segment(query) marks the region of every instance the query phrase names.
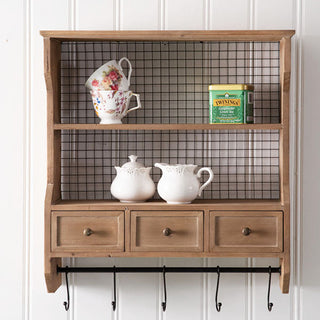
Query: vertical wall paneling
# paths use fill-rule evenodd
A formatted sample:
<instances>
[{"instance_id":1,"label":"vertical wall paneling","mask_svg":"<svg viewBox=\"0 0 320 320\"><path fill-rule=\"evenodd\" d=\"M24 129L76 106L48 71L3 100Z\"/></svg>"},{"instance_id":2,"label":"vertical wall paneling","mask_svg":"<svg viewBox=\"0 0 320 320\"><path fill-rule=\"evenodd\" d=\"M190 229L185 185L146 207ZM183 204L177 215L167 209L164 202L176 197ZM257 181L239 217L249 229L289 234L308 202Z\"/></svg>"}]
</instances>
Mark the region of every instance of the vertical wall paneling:
<instances>
[{"instance_id":1,"label":"vertical wall paneling","mask_svg":"<svg viewBox=\"0 0 320 320\"><path fill-rule=\"evenodd\" d=\"M261 0L253 0L255 1L254 5L255 13L254 25L256 29L289 29L293 28L292 24L292 20L294 1L290 0L267 0L269 1Z\"/></svg>"},{"instance_id":2,"label":"vertical wall paneling","mask_svg":"<svg viewBox=\"0 0 320 320\"><path fill-rule=\"evenodd\" d=\"M282 294L280 290L279 283L279 274L272 274L272 281L271 285L270 300L274 305L271 314L267 308L267 300L268 278L268 274L254 274L253 277L253 319L265 320L270 319L272 313L272 319L279 320L290 320L290 294ZM278 259L271 259L261 258L259 259L254 259L254 263L253 266L278 266Z\"/></svg>"},{"instance_id":3,"label":"vertical wall paneling","mask_svg":"<svg viewBox=\"0 0 320 320\"><path fill-rule=\"evenodd\" d=\"M217 275L213 273L208 275L209 279L207 288L208 288L207 301L209 313L208 314L208 319L216 319L227 320L231 319L244 320L248 320L247 305L248 298L247 295L247 285L246 287L247 277L245 274L220 274L220 281L218 297L218 302L222 303L220 314L216 311L215 298ZM232 259L228 258L209 258L208 265L209 267L220 266L232 266L247 267L247 259L243 258Z\"/></svg>"},{"instance_id":4,"label":"vertical wall paneling","mask_svg":"<svg viewBox=\"0 0 320 320\"><path fill-rule=\"evenodd\" d=\"M167 320L175 320L178 318L186 320L203 319L203 274L175 274L167 274L166 278L167 282L167 297L168 295L167 310L164 319ZM163 263L167 266L178 266L202 267L203 265L201 259L166 258Z\"/></svg>"},{"instance_id":5,"label":"vertical wall paneling","mask_svg":"<svg viewBox=\"0 0 320 320\"><path fill-rule=\"evenodd\" d=\"M120 30L157 30L159 23L159 17L158 13L159 5L160 0L156 0L152 1L148 0L134 0L136 1L128 0L121 0L120 15L121 15L120 22Z\"/></svg>"},{"instance_id":6,"label":"vertical wall paneling","mask_svg":"<svg viewBox=\"0 0 320 320\"><path fill-rule=\"evenodd\" d=\"M127 273L122 273L117 276L119 289L118 296L118 320L135 320L142 317L146 319L158 319L160 305L162 297L159 297L158 285L159 283L159 275L155 273L133 274ZM117 266L149 266L154 267L158 266L158 258L118 258L115 262Z\"/></svg>"},{"instance_id":7,"label":"vertical wall paneling","mask_svg":"<svg viewBox=\"0 0 320 320\"><path fill-rule=\"evenodd\" d=\"M250 12L249 8L250 0L237 1L239 0L220 1L212 0L210 7L210 29L214 30L218 30L220 29L224 30L249 29L249 16Z\"/></svg>"},{"instance_id":8,"label":"vertical wall paneling","mask_svg":"<svg viewBox=\"0 0 320 320\"><path fill-rule=\"evenodd\" d=\"M219 299L223 304L221 313L216 313L214 302L216 275L167 275L168 307L166 314L161 312L162 276L155 274L142 275L124 274L118 276L118 306L116 314L111 311L112 289L112 276L108 274L90 275L70 275L70 283L74 277L75 286L72 290L72 307L69 313L65 312L62 303L66 298L66 289L64 285L54 294L46 294L43 272L43 202L46 183L46 134L46 97L43 73L43 54L42 39L39 34L39 29L240 29L255 28L264 29L293 28L301 23L302 1L249 0L239 1L205 0L201 1L181 0L134 1L124 0L94 0L89 3L83 0L56 1L16 0L0 4L1 30L0 44L2 52L1 70L10 77L0 79L1 89L6 88L2 97L3 106L12 106L12 95L16 100L16 108L1 107L1 118L14 121L3 121L1 126L3 153L11 157L1 157L2 177L6 182L5 187L14 197L1 197L2 208L6 215L6 227L1 234L1 239L16 238L3 252L10 264L2 266L2 278L1 301L9 301L5 310L5 318L30 320L51 319L67 319L74 320L91 318L98 319L181 319L260 319L313 319L316 305L315 301L319 300L319 279L314 266L319 264L319 255L308 249L320 240L318 234L317 193L320 179L318 175L319 151L314 133L318 132L317 111L313 96L318 86L315 74L320 72L317 54L320 50L318 38L314 30L319 30L319 20L316 15L320 8L316 1L304 3L306 16L302 31L304 50L304 57L301 51L302 40L296 42L297 59L302 57L301 64L297 65L297 75L301 73L305 82L294 84L298 87L297 104L301 101L304 106L302 124L298 105L297 118L297 142L302 130L305 155L301 163L304 175L303 180L298 169L297 185L302 180L305 187L301 190L304 202L297 202L297 210L302 209L295 220L294 233L297 237L297 242L293 249L295 298L280 293L277 275L273 275L271 298L275 308L270 315L266 308L267 275L256 275L252 277L244 275L221 275ZM163 265L247 265L252 259L76 259L75 264L80 266L91 265L150 266ZM274 259L253 259L253 265L278 264ZM8 85L8 81L25 88L22 95L15 95L13 85ZM20 305L23 289L25 293L25 313ZM24 282L26 287L21 287L23 268L27 271ZM303 253L303 263L300 267L300 245ZM24 69L25 73L21 78L16 76ZM304 289L299 297L301 281ZM65 259L65 263L72 264L72 259ZM297 155L302 153L298 143ZM303 271L303 278L300 280L299 271ZM31 134L28 147L28 129ZM30 209L28 202L28 192L30 192ZM304 308L299 314L301 302ZM297 169L301 165L298 158ZM27 190L22 190L24 182ZM309 124L301 129L303 123Z\"/></svg>"},{"instance_id":9,"label":"vertical wall paneling","mask_svg":"<svg viewBox=\"0 0 320 320\"><path fill-rule=\"evenodd\" d=\"M24 310L23 319L29 319L30 305L30 300L29 296L30 288L30 197L31 193L30 186L30 138L31 134L30 121L30 84L31 74L30 70L31 52L31 43L29 35L31 27L30 0L24 2L23 11L24 30L23 49L22 53L23 55L22 61L25 78L23 97L24 100L22 104L24 108L22 123L23 133L24 138L23 143L23 172L21 176L24 176L23 189L23 209L22 213L24 218L23 219L23 254L22 252L24 270L23 271L23 306Z\"/></svg>"},{"instance_id":10,"label":"vertical wall paneling","mask_svg":"<svg viewBox=\"0 0 320 320\"><path fill-rule=\"evenodd\" d=\"M113 299L113 275L108 273L102 274L75 274L75 285L76 287L74 301L74 306L75 314L74 319L81 320L91 319L94 314L94 320L115 319L111 303ZM112 267L114 264L114 259L100 258L77 258L75 265L83 267L86 266L108 266Z\"/></svg>"},{"instance_id":11,"label":"vertical wall paneling","mask_svg":"<svg viewBox=\"0 0 320 320\"><path fill-rule=\"evenodd\" d=\"M302 224L301 195L302 191L301 178L301 159L303 152L303 147L301 141L301 133L303 129L302 116L301 117L302 109L302 41L301 37L302 33L302 0L297 0L295 3L295 10L293 16L293 24L296 30L296 35L294 39L293 64L294 72L292 78L292 88L296 88L298 90L291 90L291 101L294 101L295 111L292 117L295 121L291 134L295 135L296 147L295 152L292 156L295 161L295 166L293 174L291 176L295 177L293 186L291 183L291 192L293 193L291 196L295 206L291 209L293 214L291 235L294 235L292 243L292 281L294 288L291 301L291 318L295 320L302 319L301 314L301 307L302 303L301 298L301 254Z\"/></svg>"},{"instance_id":12,"label":"vertical wall paneling","mask_svg":"<svg viewBox=\"0 0 320 320\"><path fill-rule=\"evenodd\" d=\"M110 30L114 29L115 20L115 16L114 14L116 5L114 0L93 0L89 1L85 0L76 0L76 26L77 30Z\"/></svg>"},{"instance_id":13,"label":"vertical wall paneling","mask_svg":"<svg viewBox=\"0 0 320 320\"><path fill-rule=\"evenodd\" d=\"M192 0L165 0L165 29L172 30L180 30L184 29L189 30L200 30L205 28L205 22L203 18L205 5L205 0L200 0L196 1Z\"/></svg>"},{"instance_id":14,"label":"vertical wall paneling","mask_svg":"<svg viewBox=\"0 0 320 320\"><path fill-rule=\"evenodd\" d=\"M21 304L23 297L23 280L24 260L22 255L23 251L23 225L24 219L23 212L24 206L23 191L24 180L23 173L25 160L23 151L24 141L23 137L24 97L25 80L23 55L24 49L24 36L23 1L16 0L8 2L0 1L0 24L1 28L0 41L1 58L0 62L1 74L0 84L1 98L1 123L0 132L2 149L0 162L2 183L0 196L1 202L2 230L0 234L1 245L1 257L5 257L2 261L2 271L0 275L1 287L6 289L0 291L0 301L6 301L5 308L7 312L7 318L16 319L23 317L24 308ZM16 240L8 243L8 239Z\"/></svg>"},{"instance_id":15,"label":"vertical wall paneling","mask_svg":"<svg viewBox=\"0 0 320 320\"><path fill-rule=\"evenodd\" d=\"M44 232L43 228L44 222L44 200L46 185L46 94L43 72L43 38L39 35L39 30L44 29L69 29L70 25L68 7L68 2L63 0L52 1L32 0L30 13L31 17L30 42L31 46L30 77L30 119L31 137L30 160L30 189L31 187L30 211L31 215L30 220L30 320L37 319L67 319L67 314L64 309L62 303L66 296L64 285L60 288L55 295L46 294L46 288L44 278L43 254Z\"/></svg>"},{"instance_id":16,"label":"vertical wall paneling","mask_svg":"<svg viewBox=\"0 0 320 320\"><path fill-rule=\"evenodd\" d=\"M302 110L303 128L301 145L303 146L302 167L302 185L303 187L301 196L303 224L302 222L301 242L302 252L301 259L302 265L301 284L303 289L301 299L303 302L302 319L310 319L314 318L318 311L318 302L320 298L320 277L319 272L320 256L318 246L320 239L319 227L320 223L319 206L320 174L319 166L320 160L319 135L319 120L320 112L318 98L320 66L319 55L320 51L319 30L319 17L320 3L317 1L303 1L303 18L301 39L303 44L302 69L303 88L302 95Z\"/></svg>"}]
</instances>

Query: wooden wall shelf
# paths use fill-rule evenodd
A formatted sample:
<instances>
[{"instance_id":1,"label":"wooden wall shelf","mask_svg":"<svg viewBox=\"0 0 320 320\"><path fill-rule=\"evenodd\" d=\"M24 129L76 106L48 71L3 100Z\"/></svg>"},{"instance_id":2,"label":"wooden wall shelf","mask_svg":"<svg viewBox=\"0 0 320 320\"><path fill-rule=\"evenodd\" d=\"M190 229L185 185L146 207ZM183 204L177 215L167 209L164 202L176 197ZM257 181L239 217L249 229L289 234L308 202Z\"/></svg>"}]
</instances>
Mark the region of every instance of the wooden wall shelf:
<instances>
[{"instance_id":1,"label":"wooden wall shelf","mask_svg":"<svg viewBox=\"0 0 320 320\"><path fill-rule=\"evenodd\" d=\"M152 130L156 131L177 130L190 130L188 131L197 130L278 130L282 129L282 124L119 124L78 124L54 124L54 130Z\"/></svg>"},{"instance_id":2,"label":"wooden wall shelf","mask_svg":"<svg viewBox=\"0 0 320 320\"><path fill-rule=\"evenodd\" d=\"M262 30L260 31L41 31L44 41L45 77L47 89L47 104L48 126L47 136L48 154L47 188L45 204L45 275L48 292L54 292L61 284L61 274L57 274L57 266L61 266L61 258L66 257L266 257L279 258L281 268L280 285L283 293L289 292L290 266L290 204L289 181L289 96L291 65L291 38L294 34L294 30ZM204 41L237 42L278 42L279 46L279 123L245 124L182 124L178 123L162 124L136 124L106 125L79 123L66 123L61 120L61 74L62 46L65 41L74 43L95 41L99 42L122 41L132 42L147 41L181 41L200 42ZM143 203L125 204L112 200L62 200L62 182L63 160L62 155L63 130L95 130L104 130L104 134L112 134L110 130L128 131L149 130L155 135L154 131L259 130L279 130L278 155L279 185L279 199L264 199L260 200L244 199L229 200L213 199L198 200L188 205L169 205L159 200L150 201ZM168 235L161 231L167 228L171 229Z\"/></svg>"}]
</instances>

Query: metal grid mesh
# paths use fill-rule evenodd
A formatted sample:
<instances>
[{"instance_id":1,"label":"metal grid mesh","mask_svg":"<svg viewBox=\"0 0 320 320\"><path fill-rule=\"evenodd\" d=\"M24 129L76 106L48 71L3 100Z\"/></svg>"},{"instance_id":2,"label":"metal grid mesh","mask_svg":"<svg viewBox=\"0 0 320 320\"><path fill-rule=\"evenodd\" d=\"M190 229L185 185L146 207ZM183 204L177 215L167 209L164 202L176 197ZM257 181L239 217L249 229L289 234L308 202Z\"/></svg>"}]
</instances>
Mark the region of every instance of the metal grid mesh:
<instances>
[{"instance_id":1,"label":"metal grid mesh","mask_svg":"<svg viewBox=\"0 0 320 320\"><path fill-rule=\"evenodd\" d=\"M141 94L142 109L131 113L123 119L124 123L209 123L208 96L208 85L216 83L241 83L254 84L254 123L280 123L280 84L279 74L280 66L279 42L171 42L149 41L138 42L104 41L102 42L63 42L61 49L61 123L98 123L99 121L94 112L89 91L85 86L85 82L96 69L106 62L113 59L118 60L125 55L131 61L133 69L130 89L136 93Z\"/></svg>"},{"instance_id":2,"label":"metal grid mesh","mask_svg":"<svg viewBox=\"0 0 320 320\"><path fill-rule=\"evenodd\" d=\"M110 185L116 174L114 166L119 166L128 161L128 155L135 154L139 156L139 160L147 166L153 167L152 178L156 184L161 176L160 169L154 167L155 162L164 162L172 164L181 163L189 163L196 164L200 167L211 167L215 175L214 180L203 192L202 199L279 199L280 194L279 173L279 130L238 130L176 131L138 131L62 130L61 148L61 195L63 200L78 199L112 199L110 192ZM156 193L154 199L160 199ZM208 177L204 176L202 182Z\"/></svg>"}]
</instances>

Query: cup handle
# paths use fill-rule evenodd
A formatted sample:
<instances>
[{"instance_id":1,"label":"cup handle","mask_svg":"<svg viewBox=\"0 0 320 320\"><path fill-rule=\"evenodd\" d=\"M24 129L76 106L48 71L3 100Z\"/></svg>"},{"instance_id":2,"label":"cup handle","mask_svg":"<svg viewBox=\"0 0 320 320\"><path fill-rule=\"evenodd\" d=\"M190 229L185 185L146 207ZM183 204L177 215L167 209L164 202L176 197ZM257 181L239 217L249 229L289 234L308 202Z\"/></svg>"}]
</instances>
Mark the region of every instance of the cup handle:
<instances>
[{"instance_id":1,"label":"cup handle","mask_svg":"<svg viewBox=\"0 0 320 320\"><path fill-rule=\"evenodd\" d=\"M132 93L132 95L136 96L138 106L137 104L137 106L127 110L126 114L127 114L132 111L135 110L142 108L142 106L140 100L140 94L138 94Z\"/></svg>"},{"instance_id":2,"label":"cup handle","mask_svg":"<svg viewBox=\"0 0 320 320\"><path fill-rule=\"evenodd\" d=\"M211 182L212 182L213 178L214 178L214 174L212 170L209 168L205 167L200 169L199 170L197 174L197 177L200 178L201 176L201 172L206 171L209 173L209 177L207 181L200 187L198 194L198 196L201 196L201 194L204 188Z\"/></svg>"},{"instance_id":3,"label":"cup handle","mask_svg":"<svg viewBox=\"0 0 320 320\"><path fill-rule=\"evenodd\" d=\"M123 60L127 61L127 62L129 66L129 70L127 79L128 81L128 86L130 86L130 80L132 71L132 67L131 63L128 58L124 57L120 59L118 63L121 69L122 69L121 62L122 64Z\"/></svg>"}]
</instances>

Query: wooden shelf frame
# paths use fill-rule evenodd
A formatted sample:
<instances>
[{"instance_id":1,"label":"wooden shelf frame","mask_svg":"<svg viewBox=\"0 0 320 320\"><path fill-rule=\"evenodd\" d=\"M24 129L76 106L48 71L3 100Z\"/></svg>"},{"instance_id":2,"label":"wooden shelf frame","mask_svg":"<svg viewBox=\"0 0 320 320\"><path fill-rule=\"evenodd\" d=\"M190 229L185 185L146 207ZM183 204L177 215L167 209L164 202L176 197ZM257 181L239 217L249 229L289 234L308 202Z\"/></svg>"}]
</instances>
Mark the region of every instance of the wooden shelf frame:
<instances>
[{"instance_id":1,"label":"wooden shelf frame","mask_svg":"<svg viewBox=\"0 0 320 320\"><path fill-rule=\"evenodd\" d=\"M61 258L73 256L99 257L103 256L142 257L166 256L185 257L275 257L279 258L281 267L280 286L283 293L287 293L289 289L290 271L290 203L289 180L289 95L291 68L291 37L295 34L294 30L258 30L253 31L40 31L44 39L44 72L47 90L47 156L48 160L46 197L45 202L45 275L48 292L54 292L61 284L61 274L56 273L57 267L61 265ZM60 124L60 54L62 41L102 41L100 40L139 41L154 41L158 40L171 41L278 41L280 45L280 80L281 102L281 124L224 124L220 125L204 124L134 124L112 125L84 124ZM255 200L217 201L197 201L189 205L172 207L160 201L126 205L113 201L60 201L61 169L61 130L279 130L280 136L280 201ZM191 253L163 252L129 252L127 241L124 252L107 252L103 254L94 252L58 253L52 252L50 239L51 235L51 217L52 211L67 210L85 211L106 210L123 210L125 214L125 229L130 231L130 209L141 210L146 208L156 210L179 210L179 208L186 210L202 210L204 214L204 232L205 236L204 251ZM232 253L208 252L209 214L213 210L283 211L283 251L279 253L269 252Z\"/></svg>"},{"instance_id":2,"label":"wooden shelf frame","mask_svg":"<svg viewBox=\"0 0 320 320\"><path fill-rule=\"evenodd\" d=\"M54 124L54 130L150 130L157 131L184 130L188 131L199 130L280 130L283 128L282 124Z\"/></svg>"},{"instance_id":3,"label":"wooden shelf frame","mask_svg":"<svg viewBox=\"0 0 320 320\"><path fill-rule=\"evenodd\" d=\"M267 42L272 41L279 41L284 38L290 38L295 34L295 30L214 30L207 31L199 30L200 31L192 30L159 31L68 31L54 30L50 31L46 30L39 32L43 37L64 41L98 41L105 40L134 41L162 41L195 41L193 40L202 41L263 41Z\"/></svg>"}]
</instances>

